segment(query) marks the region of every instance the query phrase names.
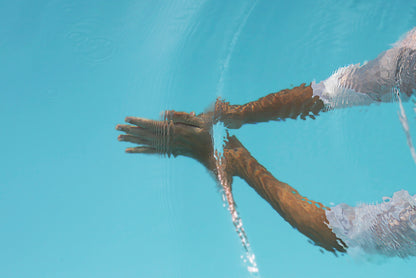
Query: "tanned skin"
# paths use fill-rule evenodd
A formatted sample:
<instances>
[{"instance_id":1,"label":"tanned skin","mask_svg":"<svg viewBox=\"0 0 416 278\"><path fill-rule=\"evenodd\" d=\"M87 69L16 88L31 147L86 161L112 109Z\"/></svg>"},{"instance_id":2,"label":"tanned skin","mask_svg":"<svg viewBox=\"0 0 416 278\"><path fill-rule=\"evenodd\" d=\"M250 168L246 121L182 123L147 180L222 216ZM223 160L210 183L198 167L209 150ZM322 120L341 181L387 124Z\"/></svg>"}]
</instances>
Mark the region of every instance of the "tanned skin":
<instances>
[{"instance_id":1,"label":"tanned skin","mask_svg":"<svg viewBox=\"0 0 416 278\"><path fill-rule=\"evenodd\" d=\"M166 112L164 121L155 121L141 118L127 117L126 121L130 125L118 125L117 129L127 134L119 136L119 140L137 144L140 146L126 149L130 153L166 154L175 156L182 155L195 159L201 163L218 178L223 186L231 188L233 176L241 177L289 223L320 246L331 252L345 252L347 247L329 228L325 212L328 208L319 203L301 196L295 189L272 176L267 170L254 159L246 148L234 137L227 137L222 156L214 154L211 134L213 123L222 122L227 128L234 129L239 128L244 124L264 122L275 120L315 118L319 113L328 110L321 99L313 94L312 86L303 84L297 87L280 91L243 105L233 105L218 99L213 111L200 114L171 111ZM366 94L375 102L392 101L395 97L392 93L393 88L400 89L402 96L409 97L416 92L416 27L392 48L382 53L375 59L359 67L357 65L344 69L337 78L340 87Z\"/></svg>"},{"instance_id":2,"label":"tanned skin","mask_svg":"<svg viewBox=\"0 0 416 278\"><path fill-rule=\"evenodd\" d=\"M128 117L124 120L129 124L117 124L116 129L126 133L118 137L118 141L126 141L140 145L139 146L125 149L129 153L164 154L176 156L180 155L189 157L198 161L218 178L218 165L215 158L211 133L213 124L221 120L227 128L238 128L245 124L270 121L311 117L313 118L325 109L323 102L317 96L313 96L312 88L303 84L292 89L287 89L269 95L244 105L231 105L220 100L216 102L214 111L200 114L171 111L166 111L164 121L157 121L134 117ZM315 244L331 252L346 252L347 247L332 231L328 226L325 210L330 209L320 203L308 199L299 194L294 188L285 183L278 180L256 160L235 136L227 137L221 159L221 170L227 181L227 186L231 187L233 177L237 176L243 179L283 217L288 223L315 242Z\"/></svg>"}]
</instances>

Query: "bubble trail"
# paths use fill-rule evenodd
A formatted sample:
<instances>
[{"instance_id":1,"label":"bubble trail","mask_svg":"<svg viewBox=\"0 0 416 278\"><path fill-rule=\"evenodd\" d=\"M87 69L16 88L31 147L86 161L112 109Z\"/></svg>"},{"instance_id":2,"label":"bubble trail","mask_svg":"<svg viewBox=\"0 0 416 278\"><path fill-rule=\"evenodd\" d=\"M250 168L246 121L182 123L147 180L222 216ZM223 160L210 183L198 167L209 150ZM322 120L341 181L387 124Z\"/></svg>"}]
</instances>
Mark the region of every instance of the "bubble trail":
<instances>
[{"instance_id":1,"label":"bubble trail","mask_svg":"<svg viewBox=\"0 0 416 278\"><path fill-rule=\"evenodd\" d=\"M400 111L398 111L398 113L399 119L402 125L402 127L406 135L407 143L410 149L411 154L414 161L416 164L416 151L414 146L412 142L412 139L410 133L408 121L400 96L399 92L396 88L395 91L395 92L397 96L399 104L399 107ZM414 108L415 110L416 113L416 108Z\"/></svg>"},{"instance_id":2,"label":"bubble trail","mask_svg":"<svg viewBox=\"0 0 416 278\"><path fill-rule=\"evenodd\" d=\"M231 185L228 178L226 173L224 173L224 168L222 164L222 158L221 153L217 149L215 152L216 161L217 175L219 181L222 189L222 193L223 207L227 206L227 208L231 216L232 221L245 253L241 257L248 271L252 277L260 278L259 269L257 263L255 259L255 255L250 245L247 235L243 226L242 220L236 208L236 204L235 204L231 189Z\"/></svg>"}]
</instances>

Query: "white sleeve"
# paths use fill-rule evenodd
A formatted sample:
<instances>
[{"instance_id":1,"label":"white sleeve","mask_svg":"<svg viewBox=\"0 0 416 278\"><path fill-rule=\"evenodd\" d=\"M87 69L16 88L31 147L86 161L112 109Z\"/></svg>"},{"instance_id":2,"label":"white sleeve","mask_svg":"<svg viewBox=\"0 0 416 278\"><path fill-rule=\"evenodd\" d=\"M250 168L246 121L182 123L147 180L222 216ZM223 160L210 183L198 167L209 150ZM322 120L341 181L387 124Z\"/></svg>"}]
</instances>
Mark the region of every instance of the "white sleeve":
<instances>
[{"instance_id":1,"label":"white sleeve","mask_svg":"<svg viewBox=\"0 0 416 278\"><path fill-rule=\"evenodd\" d=\"M416 88L416 28L407 33L403 40L396 43L394 47L382 53L375 59L361 65L357 64L340 68L332 75L327 79L318 83L313 82L312 87L314 94L320 97L329 108L336 108L363 105L368 105L375 102L390 102L393 98L393 88L398 88L405 99L415 92Z\"/></svg>"},{"instance_id":2,"label":"white sleeve","mask_svg":"<svg viewBox=\"0 0 416 278\"><path fill-rule=\"evenodd\" d=\"M326 215L328 220L328 225L339 239L343 240L348 246L348 253L352 250L360 252L358 253L376 254L391 257L395 256L402 257L416 256L416 196L411 196L405 189L394 193L393 198L383 198L383 202L378 204L362 204L356 207L352 207L345 204L338 205L326 211Z\"/></svg>"}]
</instances>

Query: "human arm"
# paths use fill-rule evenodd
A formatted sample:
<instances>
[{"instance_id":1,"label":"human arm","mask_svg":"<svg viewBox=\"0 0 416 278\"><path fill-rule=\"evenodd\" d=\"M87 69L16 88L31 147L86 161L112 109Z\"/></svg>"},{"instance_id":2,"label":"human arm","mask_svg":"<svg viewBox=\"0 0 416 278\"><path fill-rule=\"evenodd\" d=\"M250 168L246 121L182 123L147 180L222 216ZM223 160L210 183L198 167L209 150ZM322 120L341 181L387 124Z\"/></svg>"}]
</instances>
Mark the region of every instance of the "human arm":
<instances>
[{"instance_id":1,"label":"human arm","mask_svg":"<svg viewBox=\"0 0 416 278\"><path fill-rule=\"evenodd\" d=\"M392 102L399 92L402 100L407 100L416 90L416 28L407 33L403 40L399 41L390 49L379 54L376 58L361 65L357 64L339 68L328 78L318 83L313 82L309 85L303 84L297 87L280 91L242 105L233 105L220 99L215 103L215 120L223 122L226 127L234 129L240 127L245 124L299 118L304 119L308 117L314 118L321 112L338 108L367 105L382 102Z\"/></svg>"},{"instance_id":2,"label":"human arm","mask_svg":"<svg viewBox=\"0 0 416 278\"><path fill-rule=\"evenodd\" d=\"M215 120L223 122L226 127L236 129L245 124L264 122L275 120L295 119L299 117L303 119L307 117L315 118L324 108L324 104L318 96L314 96L311 85L301 84L300 86L289 89L285 89L275 93L272 93L255 101L250 102L243 105L230 105L228 102L218 99L215 105Z\"/></svg>"},{"instance_id":3,"label":"human arm","mask_svg":"<svg viewBox=\"0 0 416 278\"><path fill-rule=\"evenodd\" d=\"M236 176L241 177L289 223L320 246L329 251L333 252L337 251L344 252L346 247L335 235L328 226L325 212L327 208L318 202L312 201L300 195L295 189L272 176L263 166L259 164L235 137L229 137L225 143L221 163L217 163L216 157L214 156L212 140L210 133L211 124L209 119L203 114L197 116L178 112L170 111L166 121L154 121L141 118L127 117L126 121L131 125L117 125L116 129L128 133L119 136L119 140L139 144L139 147L127 148L126 152L133 153L164 154L177 156L181 155L193 158L201 163L218 179L221 170L222 178L226 180L231 190L232 178Z\"/></svg>"},{"instance_id":4,"label":"human arm","mask_svg":"<svg viewBox=\"0 0 416 278\"><path fill-rule=\"evenodd\" d=\"M347 247L332 231L328 226L328 221L326 217L326 212L329 208L318 202L309 199L299 194L297 190L276 178L263 166L254 158L235 136L229 137L224 149L224 157L226 161L226 172L231 176L238 176L244 180L264 199L293 227L309 238L317 245L329 251L333 252L337 251L341 252L345 252Z\"/></svg>"}]
</instances>

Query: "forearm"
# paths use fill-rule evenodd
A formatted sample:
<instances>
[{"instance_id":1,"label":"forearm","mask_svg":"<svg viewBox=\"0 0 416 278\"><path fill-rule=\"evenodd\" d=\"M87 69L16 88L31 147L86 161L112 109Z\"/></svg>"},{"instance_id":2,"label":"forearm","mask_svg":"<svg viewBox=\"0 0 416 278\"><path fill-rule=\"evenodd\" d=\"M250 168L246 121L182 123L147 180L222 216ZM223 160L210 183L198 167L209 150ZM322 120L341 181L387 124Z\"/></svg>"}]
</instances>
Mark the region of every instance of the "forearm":
<instances>
[{"instance_id":1,"label":"forearm","mask_svg":"<svg viewBox=\"0 0 416 278\"><path fill-rule=\"evenodd\" d=\"M235 137L230 137L230 144L224 151L224 157L226 161L227 171L230 175L241 177L288 222L302 233L311 239L318 245L329 251L336 251L345 252L345 248L341 245L335 235L327 225L327 221L325 211L327 208L320 203L308 199L302 196L291 186L278 180L253 158L250 154Z\"/></svg>"},{"instance_id":2,"label":"forearm","mask_svg":"<svg viewBox=\"0 0 416 278\"><path fill-rule=\"evenodd\" d=\"M222 121L227 128L239 128L241 125L251 123L266 122L272 120L284 120L290 118L295 119L298 117L304 119L308 116L314 118L314 116L324 109L324 105L318 96L314 96L311 85L302 84L302 85L291 89L287 89L274 93L270 94L255 101L253 101L243 105L230 105L229 103L218 100L215 107L216 120Z\"/></svg>"}]
</instances>

